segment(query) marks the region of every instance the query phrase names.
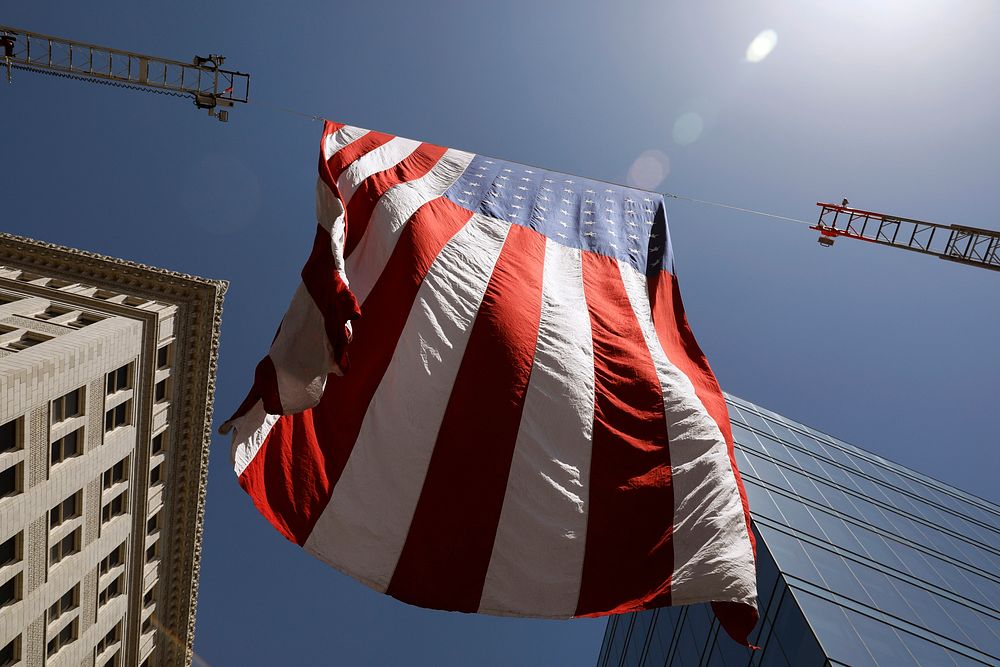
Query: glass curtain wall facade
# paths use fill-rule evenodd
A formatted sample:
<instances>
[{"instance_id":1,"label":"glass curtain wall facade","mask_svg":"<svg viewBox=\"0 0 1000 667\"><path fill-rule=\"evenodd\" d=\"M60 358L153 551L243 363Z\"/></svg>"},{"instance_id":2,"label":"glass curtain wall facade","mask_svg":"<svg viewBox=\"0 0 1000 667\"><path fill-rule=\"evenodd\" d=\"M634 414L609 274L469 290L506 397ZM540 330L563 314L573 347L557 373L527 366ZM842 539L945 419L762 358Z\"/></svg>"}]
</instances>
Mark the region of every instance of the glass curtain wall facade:
<instances>
[{"instance_id":1,"label":"glass curtain wall facade","mask_svg":"<svg viewBox=\"0 0 1000 667\"><path fill-rule=\"evenodd\" d=\"M740 468L749 498L758 548L758 584L761 619L749 640L761 649L753 652L734 643L720 628L708 605L668 608L609 618L598 667L681 666L789 666L833 665L928 666L1000 665L1000 507L738 398L727 396Z\"/></svg>"}]
</instances>

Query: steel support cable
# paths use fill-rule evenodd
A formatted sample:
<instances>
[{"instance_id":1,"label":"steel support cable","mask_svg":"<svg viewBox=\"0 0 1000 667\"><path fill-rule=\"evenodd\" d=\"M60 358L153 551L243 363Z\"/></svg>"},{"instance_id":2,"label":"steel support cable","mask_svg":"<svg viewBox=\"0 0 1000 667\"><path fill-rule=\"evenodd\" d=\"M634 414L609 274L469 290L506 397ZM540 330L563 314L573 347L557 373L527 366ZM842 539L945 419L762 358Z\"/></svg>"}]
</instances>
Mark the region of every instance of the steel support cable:
<instances>
[{"instance_id":1,"label":"steel support cable","mask_svg":"<svg viewBox=\"0 0 1000 667\"><path fill-rule=\"evenodd\" d=\"M770 213L723 203L704 200L672 193L662 193L667 197L679 200L683 200L695 203L719 207L752 214L776 219L789 222L811 226L816 223L781 215Z\"/></svg>"}]
</instances>

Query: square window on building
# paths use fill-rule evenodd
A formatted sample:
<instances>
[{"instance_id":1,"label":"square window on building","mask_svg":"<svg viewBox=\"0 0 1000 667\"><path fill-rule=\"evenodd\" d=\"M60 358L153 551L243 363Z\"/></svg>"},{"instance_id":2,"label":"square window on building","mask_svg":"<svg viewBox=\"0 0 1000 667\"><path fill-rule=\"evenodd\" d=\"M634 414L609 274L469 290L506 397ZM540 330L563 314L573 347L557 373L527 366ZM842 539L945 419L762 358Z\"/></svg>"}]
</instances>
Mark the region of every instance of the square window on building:
<instances>
[{"instance_id":1,"label":"square window on building","mask_svg":"<svg viewBox=\"0 0 1000 667\"><path fill-rule=\"evenodd\" d=\"M4 497L18 494L21 490L21 474L22 464L16 464L4 470L0 470L0 500Z\"/></svg>"},{"instance_id":2,"label":"square window on building","mask_svg":"<svg viewBox=\"0 0 1000 667\"><path fill-rule=\"evenodd\" d=\"M33 332L28 332L23 334L18 338L6 342L0 345L0 349L4 349L8 351L15 352L21 351L52 339L52 336L46 336Z\"/></svg>"},{"instance_id":3,"label":"square window on building","mask_svg":"<svg viewBox=\"0 0 1000 667\"><path fill-rule=\"evenodd\" d=\"M52 604L49 609L47 622L51 623L67 612L79 606L79 584L77 584Z\"/></svg>"},{"instance_id":4,"label":"square window on building","mask_svg":"<svg viewBox=\"0 0 1000 667\"><path fill-rule=\"evenodd\" d=\"M122 622L120 621L99 641L96 647L96 652L99 657L105 651L120 642L122 630Z\"/></svg>"},{"instance_id":5,"label":"square window on building","mask_svg":"<svg viewBox=\"0 0 1000 667\"><path fill-rule=\"evenodd\" d=\"M102 507L102 523L106 523L118 516L125 514L127 510L127 499L128 493L127 490Z\"/></svg>"},{"instance_id":6,"label":"square window on building","mask_svg":"<svg viewBox=\"0 0 1000 667\"><path fill-rule=\"evenodd\" d=\"M35 319L46 321L70 313L70 309L58 306L52 305L41 312L34 315Z\"/></svg>"},{"instance_id":7,"label":"square window on building","mask_svg":"<svg viewBox=\"0 0 1000 667\"><path fill-rule=\"evenodd\" d=\"M28 332L21 337L21 342L25 348L34 346L47 341L52 340L53 337L32 332Z\"/></svg>"},{"instance_id":8,"label":"square window on building","mask_svg":"<svg viewBox=\"0 0 1000 667\"><path fill-rule=\"evenodd\" d=\"M47 656L51 657L64 647L74 641L77 637L79 619L75 619L68 624L51 639L47 643Z\"/></svg>"},{"instance_id":9,"label":"square window on building","mask_svg":"<svg viewBox=\"0 0 1000 667\"><path fill-rule=\"evenodd\" d=\"M50 511L50 528L54 528L60 525L66 521L81 516L82 508L82 491L78 491L54 507Z\"/></svg>"},{"instance_id":10,"label":"square window on building","mask_svg":"<svg viewBox=\"0 0 1000 667\"><path fill-rule=\"evenodd\" d=\"M168 386L168 379L165 378L156 384L154 388L154 398L155 402L161 402L167 400Z\"/></svg>"},{"instance_id":11,"label":"square window on building","mask_svg":"<svg viewBox=\"0 0 1000 667\"><path fill-rule=\"evenodd\" d=\"M151 535L157 532L160 528L160 513L158 512L150 517L147 522L147 535Z\"/></svg>"},{"instance_id":12,"label":"square window on building","mask_svg":"<svg viewBox=\"0 0 1000 667\"><path fill-rule=\"evenodd\" d=\"M125 563L126 542L124 541L100 562L99 567L99 576L103 576L109 572L114 568Z\"/></svg>"},{"instance_id":13,"label":"square window on building","mask_svg":"<svg viewBox=\"0 0 1000 667\"><path fill-rule=\"evenodd\" d=\"M81 313L78 317L71 321L66 323L66 325L72 328L79 329L101 321L105 318L89 313Z\"/></svg>"},{"instance_id":14,"label":"square window on building","mask_svg":"<svg viewBox=\"0 0 1000 667\"><path fill-rule=\"evenodd\" d=\"M21 418L17 418L0 425L0 453L18 450L21 446Z\"/></svg>"},{"instance_id":15,"label":"square window on building","mask_svg":"<svg viewBox=\"0 0 1000 667\"><path fill-rule=\"evenodd\" d=\"M10 564L15 563L21 560L21 533L17 533L6 540L0 543L0 568Z\"/></svg>"},{"instance_id":16,"label":"square window on building","mask_svg":"<svg viewBox=\"0 0 1000 667\"><path fill-rule=\"evenodd\" d=\"M146 562L150 563L156 560L159 556L159 541L156 541L146 549Z\"/></svg>"},{"instance_id":17,"label":"square window on building","mask_svg":"<svg viewBox=\"0 0 1000 667\"><path fill-rule=\"evenodd\" d=\"M162 470L163 464L161 463L153 468L150 472L150 486L156 485L162 481Z\"/></svg>"},{"instance_id":18,"label":"square window on building","mask_svg":"<svg viewBox=\"0 0 1000 667\"><path fill-rule=\"evenodd\" d=\"M82 453L83 439L83 427L71 432L60 438L51 444L50 461L50 465L55 465Z\"/></svg>"},{"instance_id":19,"label":"square window on building","mask_svg":"<svg viewBox=\"0 0 1000 667\"><path fill-rule=\"evenodd\" d=\"M166 431L154 436L151 442L151 454L158 454L164 450L165 442L167 435Z\"/></svg>"},{"instance_id":20,"label":"square window on building","mask_svg":"<svg viewBox=\"0 0 1000 667\"><path fill-rule=\"evenodd\" d=\"M83 388L78 388L69 393L54 400L51 405L51 421L53 424L83 414Z\"/></svg>"},{"instance_id":21,"label":"square window on building","mask_svg":"<svg viewBox=\"0 0 1000 667\"><path fill-rule=\"evenodd\" d=\"M113 580L99 593L98 600L98 606L101 607L105 605L111 600L123 594L124 592L124 574L121 574Z\"/></svg>"},{"instance_id":22,"label":"square window on building","mask_svg":"<svg viewBox=\"0 0 1000 667\"><path fill-rule=\"evenodd\" d=\"M18 636L0 649L0 667L7 667L15 664L19 662L21 657L20 652L20 637Z\"/></svg>"},{"instance_id":23,"label":"square window on building","mask_svg":"<svg viewBox=\"0 0 1000 667\"><path fill-rule=\"evenodd\" d=\"M143 622L141 628L141 633L144 634L151 632L153 630L154 624L153 618L154 614L150 614Z\"/></svg>"},{"instance_id":24,"label":"square window on building","mask_svg":"<svg viewBox=\"0 0 1000 667\"><path fill-rule=\"evenodd\" d=\"M106 393L109 395L130 387L130 374L131 364L127 364L107 374L106 385Z\"/></svg>"},{"instance_id":25,"label":"square window on building","mask_svg":"<svg viewBox=\"0 0 1000 667\"><path fill-rule=\"evenodd\" d=\"M19 573L0 585L0 609L21 599L21 574Z\"/></svg>"},{"instance_id":26,"label":"square window on building","mask_svg":"<svg viewBox=\"0 0 1000 667\"><path fill-rule=\"evenodd\" d=\"M131 416L131 399L107 411L105 419L105 432L109 432L115 429L128 424Z\"/></svg>"},{"instance_id":27,"label":"square window on building","mask_svg":"<svg viewBox=\"0 0 1000 667\"><path fill-rule=\"evenodd\" d=\"M107 490L119 483L123 482L127 479L129 458L126 457L104 472L102 476L102 489Z\"/></svg>"},{"instance_id":28,"label":"square window on building","mask_svg":"<svg viewBox=\"0 0 1000 667\"><path fill-rule=\"evenodd\" d=\"M101 664L101 667L121 667L121 652L117 651L106 661Z\"/></svg>"},{"instance_id":29,"label":"square window on building","mask_svg":"<svg viewBox=\"0 0 1000 667\"><path fill-rule=\"evenodd\" d=\"M77 528L71 533L52 545L49 550L50 562L50 566L54 565L60 562L70 555L79 551L80 547L80 528Z\"/></svg>"},{"instance_id":30,"label":"square window on building","mask_svg":"<svg viewBox=\"0 0 1000 667\"><path fill-rule=\"evenodd\" d=\"M161 347L157 350L157 369L164 369L169 367L170 363L171 349L172 345L169 344Z\"/></svg>"},{"instance_id":31,"label":"square window on building","mask_svg":"<svg viewBox=\"0 0 1000 667\"><path fill-rule=\"evenodd\" d=\"M156 586L155 584L143 595L143 607L146 608L150 607L154 602L156 598Z\"/></svg>"}]
</instances>

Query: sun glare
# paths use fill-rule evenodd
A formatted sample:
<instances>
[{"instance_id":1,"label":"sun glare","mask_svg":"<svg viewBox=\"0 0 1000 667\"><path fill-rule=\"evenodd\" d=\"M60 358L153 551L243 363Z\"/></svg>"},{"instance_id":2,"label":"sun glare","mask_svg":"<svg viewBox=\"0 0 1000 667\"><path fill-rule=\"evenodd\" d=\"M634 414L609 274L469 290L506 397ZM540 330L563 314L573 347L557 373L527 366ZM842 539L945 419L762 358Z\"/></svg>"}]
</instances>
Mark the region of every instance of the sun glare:
<instances>
[{"instance_id":1,"label":"sun glare","mask_svg":"<svg viewBox=\"0 0 1000 667\"><path fill-rule=\"evenodd\" d=\"M751 63L758 63L765 59L772 51L777 43L778 36L774 30L768 29L759 33L753 40L748 47L746 53L746 60Z\"/></svg>"}]
</instances>

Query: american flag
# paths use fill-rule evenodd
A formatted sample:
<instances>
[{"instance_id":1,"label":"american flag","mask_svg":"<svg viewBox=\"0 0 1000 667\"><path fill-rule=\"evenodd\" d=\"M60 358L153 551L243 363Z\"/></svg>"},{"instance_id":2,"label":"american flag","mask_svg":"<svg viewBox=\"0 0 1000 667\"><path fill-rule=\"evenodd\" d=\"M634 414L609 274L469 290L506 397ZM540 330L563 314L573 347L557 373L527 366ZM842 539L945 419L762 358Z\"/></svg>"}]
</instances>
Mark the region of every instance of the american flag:
<instances>
[{"instance_id":1,"label":"american flag","mask_svg":"<svg viewBox=\"0 0 1000 667\"><path fill-rule=\"evenodd\" d=\"M438 609L553 618L601 615L711 600L729 634L744 643L757 618L754 552L746 498L733 455L731 429L720 388L688 327L677 286L662 196L330 122L321 141L315 243L294 296L246 400L224 429L233 429L235 473L259 510L284 536L342 572L405 602Z\"/></svg>"}]
</instances>

